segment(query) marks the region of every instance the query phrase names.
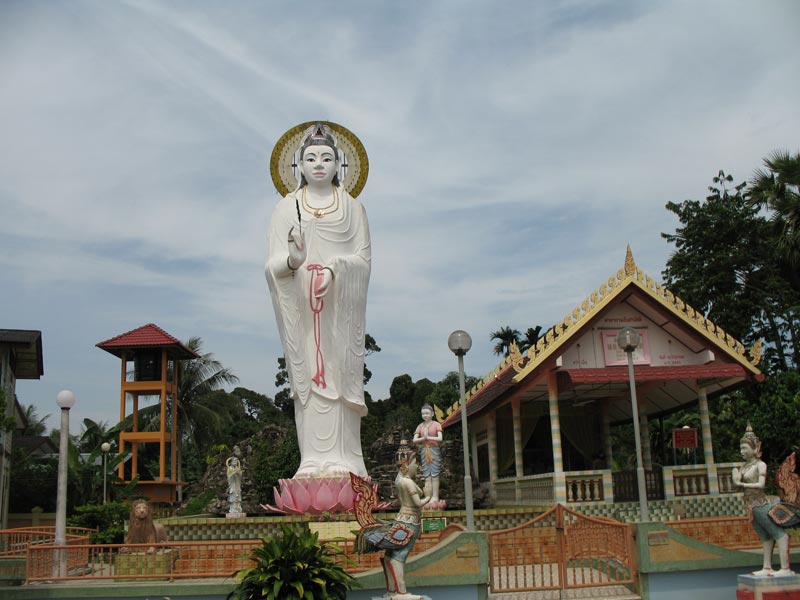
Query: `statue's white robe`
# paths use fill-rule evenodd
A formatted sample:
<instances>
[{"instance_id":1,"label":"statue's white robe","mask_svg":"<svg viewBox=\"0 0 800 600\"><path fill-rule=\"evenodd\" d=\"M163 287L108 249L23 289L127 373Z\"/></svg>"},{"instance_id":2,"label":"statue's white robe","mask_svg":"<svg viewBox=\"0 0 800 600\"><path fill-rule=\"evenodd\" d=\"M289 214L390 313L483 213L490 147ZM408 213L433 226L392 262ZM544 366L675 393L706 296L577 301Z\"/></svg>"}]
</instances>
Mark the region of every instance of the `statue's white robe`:
<instances>
[{"instance_id":1,"label":"statue's white robe","mask_svg":"<svg viewBox=\"0 0 800 600\"><path fill-rule=\"evenodd\" d=\"M305 263L293 273L287 268L289 230L299 230L295 193L300 200L300 191L288 194L276 205L270 225L266 274L284 352L294 403L301 462L297 475L325 475L350 471L366 477L360 441L360 421L367 411L364 399L363 382L366 298L370 272L371 253L368 223L363 207L340 186L340 206L335 212L318 219L300 208L307 257ZM314 317L309 298L312 273L306 267L313 264L330 267L334 276L323 299L323 307L320 316L320 345L327 387L323 388L312 381L317 371L317 348L314 331Z\"/></svg>"}]
</instances>

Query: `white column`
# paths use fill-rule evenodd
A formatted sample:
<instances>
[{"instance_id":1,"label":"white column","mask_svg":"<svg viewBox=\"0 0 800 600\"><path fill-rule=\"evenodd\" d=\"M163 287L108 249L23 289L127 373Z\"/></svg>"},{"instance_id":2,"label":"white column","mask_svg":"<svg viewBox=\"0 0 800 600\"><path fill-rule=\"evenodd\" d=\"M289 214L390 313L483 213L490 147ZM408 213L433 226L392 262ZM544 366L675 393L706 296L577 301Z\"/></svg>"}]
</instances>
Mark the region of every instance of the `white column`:
<instances>
[{"instance_id":1,"label":"white column","mask_svg":"<svg viewBox=\"0 0 800 600\"><path fill-rule=\"evenodd\" d=\"M487 428L488 440L489 462L490 482L494 483L497 478L498 465L497 462L497 447L496 424L496 411L493 410L488 416L488 424ZM492 485L493 493L495 492Z\"/></svg>"},{"instance_id":2,"label":"white column","mask_svg":"<svg viewBox=\"0 0 800 600\"><path fill-rule=\"evenodd\" d=\"M554 471L554 498L556 503L566 503L566 482L563 467L563 459L560 429L560 420L558 402L558 389L556 376L556 372L549 372L548 379L549 415L550 419L553 457Z\"/></svg>"},{"instance_id":3,"label":"white column","mask_svg":"<svg viewBox=\"0 0 800 600\"><path fill-rule=\"evenodd\" d=\"M613 469L613 449L610 422L610 417L608 407L608 402L602 402L602 429L604 446L605 460L604 469Z\"/></svg>"},{"instance_id":4,"label":"white column","mask_svg":"<svg viewBox=\"0 0 800 600\"><path fill-rule=\"evenodd\" d=\"M702 435L702 439L704 455L704 459L708 475L709 491L709 495L719 495L719 487L718 476L713 454L712 436L711 431L708 405L707 394L705 388L699 386L698 391L698 401L700 416Z\"/></svg>"},{"instance_id":5,"label":"white column","mask_svg":"<svg viewBox=\"0 0 800 600\"><path fill-rule=\"evenodd\" d=\"M522 500L521 483L519 480L524 474L524 470L521 427L521 412L520 399L516 398L512 400L513 435L514 439L515 467L515 474L516 478L515 485L515 495L517 504L521 504Z\"/></svg>"}]
</instances>

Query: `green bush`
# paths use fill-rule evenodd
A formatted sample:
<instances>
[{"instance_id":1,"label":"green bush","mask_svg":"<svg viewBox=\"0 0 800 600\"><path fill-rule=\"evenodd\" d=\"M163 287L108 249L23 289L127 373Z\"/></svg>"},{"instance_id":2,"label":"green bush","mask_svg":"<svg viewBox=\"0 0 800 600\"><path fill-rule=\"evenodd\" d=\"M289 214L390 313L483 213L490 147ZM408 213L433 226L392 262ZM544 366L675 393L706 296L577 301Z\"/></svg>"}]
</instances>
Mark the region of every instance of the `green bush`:
<instances>
[{"instance_id":1,"label":"green bush","mask_svg":"<svg viewBox=\"0 0 800 600\"><path fill-rule=\"evenodd\" d=\"M261 546L254 549L251 558L256 564L252 567L238 572L240 581L235 589L228 595L228 599L242 600L345 600L348 592L357 582L339 565L334 563L333 554L339 550L319 542L317 533L310 532L307 525L297 526L282 525L279 533L274 539L263 539Z\"/></svg>"},{"instance_id":2,"label":"green bush","mask_svg":"<svg viewBox=\"0 0 800 600\"><path fill-rule=\"evenodd\" d=\"M69 526L97 529L91 536L91 544L113 544L124 543L124 521L129 517L130 507L125 502L110 502L103 505L85 505L76 507L73 515L68 520Z\"/></svg>"},{"instance_id":3,"label":"green bush","mask_svg":"<svg viewBox=\"0 0 800 600\"><path fill-rule=\"evenodd\" d=\"M204 513L207 506L216 495L213 490L207 490L207 491L197 496L195 496L189 499L185 507L178 511L181 516L190 516Z\"/></svg>"}]
</instances>

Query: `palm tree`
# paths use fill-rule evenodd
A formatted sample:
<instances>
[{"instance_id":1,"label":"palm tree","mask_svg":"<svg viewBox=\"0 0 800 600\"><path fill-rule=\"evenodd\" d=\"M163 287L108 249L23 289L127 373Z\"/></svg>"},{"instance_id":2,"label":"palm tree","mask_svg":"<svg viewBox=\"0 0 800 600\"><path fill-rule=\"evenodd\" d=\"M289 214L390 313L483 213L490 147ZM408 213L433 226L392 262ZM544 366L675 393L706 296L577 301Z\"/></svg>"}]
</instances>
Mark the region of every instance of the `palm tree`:
<instances>
[{"instance_id":1,"label":"palm tree","mask_svg":"<svg viewBox=\"0 0 800 600\"><path fill-rule=\"evenodd\" d=\"M45 434L47 429L46 422L50 415L49 413L43 417L40 417L35 406L31 405L20 405L23 409L24 421L24 427L19 435L26 436L41 436Z\"/></svg>"},{"instance_id":2,"label":"palm tree","mask_svg":"<svg viewBox=\"0 0 800 600\"><path fill-rule=\"evenodd\" d=\"M771 212L770 220L774 226L776 247L784 264L789 268L791 282L797 288L800 284L800 152L792 156L787 150L777 150L764 160L764 167L756 170L752 179L748 195L752 204L766 209Z\"/></svg>"},{"instance_id":3,"label":"palm tree","mask_svg":"<svg viewBox=\"0 0 800 600\"><path fill-rule=\"evenodd\" d=\"M493 349L494 354L499 355L508 356L512 342L519 345L521 335L519 330L513 329L509 326L502 326L499 331L490 332L490 340L497 341Z\"/></svg>"},{"instance_id":4,"label":"palm tree","mask_svg":"<svg viewBox=\"0 0 800 600\"><path fill-rule=\"evenodd\" d=\"M531 327L527 328L523 336L519 342L519 348L522 353L535 346L541 336L542 327L538 325L534 328Z\"/></svg>"},{"instance_id":5,"label":"palm tree","mask_svg":"<svg viewBox=\"0 0 800 600\"><path fill-rule=\"evenodd\" d=\"M226 407L210 398L211 392L220 389L225 385L238 383L238 377L228 368L215 359L213 353L202 354L202 338L193 337L183 343L187 348L201 355L200 358L185 362L181 371L179 384L178 421L184 440L189 440L202 447L219 433L226 420L230 418Z\"/></svg>"}]
</instances>

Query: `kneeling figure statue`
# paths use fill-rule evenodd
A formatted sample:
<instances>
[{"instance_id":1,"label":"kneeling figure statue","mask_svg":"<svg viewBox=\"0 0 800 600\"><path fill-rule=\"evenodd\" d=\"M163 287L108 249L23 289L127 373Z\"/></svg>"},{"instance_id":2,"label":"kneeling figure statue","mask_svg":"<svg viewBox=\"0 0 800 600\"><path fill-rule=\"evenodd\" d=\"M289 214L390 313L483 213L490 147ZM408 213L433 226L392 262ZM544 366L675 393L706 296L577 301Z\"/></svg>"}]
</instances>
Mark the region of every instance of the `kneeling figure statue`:
<instances>
[{"instance_id":1,"label":"kneeling figure statue","mask_svg":"<svg viewBox=\"0 0 800 600\"><path fill-rule=\"evenodd\" d=\"M374 488L365 480L352 473L351 478L355 496L355 515L361 527L356 539L356 548L359 553L365 553L386 550L381 562L386 581L387 591L382 597L392 600L422 600L428 597L409 593L406 588L404 571L405 563L420 533L421 527L421 508L430 501L431 492L429 479L423 492L415 482L418 466L415 458L409 458L410 452L401 463L396 485L397 495L400 501L400 509L393 521L378 522L372 515L372 510L378 501Z\"/></svg>"}]
</instances>

